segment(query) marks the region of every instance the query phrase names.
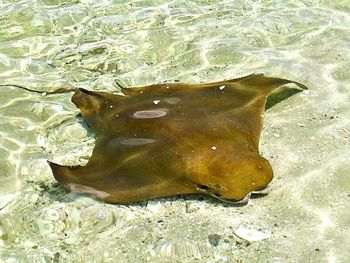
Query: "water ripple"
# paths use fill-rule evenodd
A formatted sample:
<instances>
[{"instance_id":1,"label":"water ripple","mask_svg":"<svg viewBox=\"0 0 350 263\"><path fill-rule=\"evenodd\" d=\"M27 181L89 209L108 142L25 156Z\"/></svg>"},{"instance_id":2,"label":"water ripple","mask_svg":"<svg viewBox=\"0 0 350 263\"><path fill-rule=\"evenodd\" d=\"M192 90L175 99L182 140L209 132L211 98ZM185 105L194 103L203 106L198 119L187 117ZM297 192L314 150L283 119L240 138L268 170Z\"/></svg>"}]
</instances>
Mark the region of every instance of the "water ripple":
<instances>
[{"instance_id":1,"label":"water ripple","mask_svg":"<svg viewBox=\"0 0 350 263\"><path fill-rule=\"evenodd\" d=\"M8 87L0 87L0 257L3 262L112 262L163 262L203 260L213 262L255 261L259 259L273 262L350 261L347 245L349 241L349 199L350 187L348 183L350 131L349 77L350 7L348 1L315 0L263 1L155 1L24 0L0 3L0 72L1 84L18 84L40 91L49 91L64 86L119 92L116 80L126 85L142 85L165 81L204 82L232 78L258 72L297 80L308 85L311 90L272 108L267 114L261 145L262 152L272 163L275 173L271 194L266 198L254 200L246 207L234 208L198 197L172 198L146 202L131 206L109 205L83 194L71 193L54 181L46 159L68 165L85 164L90 155L94 144L94 136L81 118L77 117L78 111L70 101L71 94L43 96ZM237 238L232 232L241 225L259 226L273 233L267 240L248 244ZM208 241L214 234L217 239L215 246Z\"/></svg>"}]
</instances>

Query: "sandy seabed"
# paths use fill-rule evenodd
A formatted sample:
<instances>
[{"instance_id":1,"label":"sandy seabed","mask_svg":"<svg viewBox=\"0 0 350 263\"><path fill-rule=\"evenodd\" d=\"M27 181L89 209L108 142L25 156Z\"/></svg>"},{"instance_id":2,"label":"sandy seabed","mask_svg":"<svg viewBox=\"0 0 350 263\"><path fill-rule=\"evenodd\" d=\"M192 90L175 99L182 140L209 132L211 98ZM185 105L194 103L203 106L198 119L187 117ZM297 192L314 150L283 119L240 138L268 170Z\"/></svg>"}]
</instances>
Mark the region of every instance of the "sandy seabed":
<instances>
[{"instance_id":1,"label":"sandy seabed","mask_svg":"<svg viewBox=\"0 0 350 263\"><path fill-rule=\"evenodd\" d=\"M94 146L94 136L78 116L78 110L70 101L71 94L45 96L7 87L0 88L0 262L299 262L350 262L350 94L350 5L349 1L312 0L272 1L169 1L56 1L40 1L0 2L0 84L17 84L41 91L49 91L64 86L118 92L117 80L127 86L143 85L169 81L196 83L229 79L256 73L296 80L310 88L273 107L266 112L260 145L261 153L272 163L275 173L269 196L251 200L246 206L236 207L202 196L173 197L142 202L134 205L110 205L95 199L91 196L68 192L54 181L47 160L74 165L86 162Z\"/></svg>"}]
</instances>

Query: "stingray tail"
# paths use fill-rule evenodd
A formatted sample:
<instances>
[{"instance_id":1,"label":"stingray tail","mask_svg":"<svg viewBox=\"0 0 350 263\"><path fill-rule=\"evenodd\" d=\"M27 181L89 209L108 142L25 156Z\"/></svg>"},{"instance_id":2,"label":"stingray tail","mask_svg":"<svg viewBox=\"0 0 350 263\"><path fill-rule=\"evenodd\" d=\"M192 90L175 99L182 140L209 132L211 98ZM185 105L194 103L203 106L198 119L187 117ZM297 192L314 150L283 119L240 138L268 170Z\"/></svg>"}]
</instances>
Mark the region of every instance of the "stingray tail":
<instances>
[{"instance_id":1,"label":"stingray tail","mask_svg":"<svg viewBox=\"0 0 350 263\"><path fill-rule=\"evenodd\" d=\"M0 84L0 87L13 87L17 88L31 92L38 93L46 95L47 94L55 94L68 93L73 92L77 89L76 88L62 87L50 92L42 91L40 91L32 89L22 86L14 84Z\"/></svg>"}]
</instances>

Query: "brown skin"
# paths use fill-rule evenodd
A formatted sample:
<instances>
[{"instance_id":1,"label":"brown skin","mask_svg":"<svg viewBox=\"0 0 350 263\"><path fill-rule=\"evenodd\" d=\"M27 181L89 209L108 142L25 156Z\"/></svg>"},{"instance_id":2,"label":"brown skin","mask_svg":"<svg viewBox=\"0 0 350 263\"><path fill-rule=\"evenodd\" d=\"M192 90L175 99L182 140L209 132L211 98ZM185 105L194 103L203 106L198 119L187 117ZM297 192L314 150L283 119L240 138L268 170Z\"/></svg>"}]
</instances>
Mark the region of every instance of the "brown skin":
<instances>
[{"instance_id":1,"label":"brown skin","mask_svg":"<svg viewBox=\"0 0 350 263\"><path fill-rule=\"evenodd\" d=\"M111 203L130 203L153 198L184 194L205 193L227 200L240 201L248 194L265 188L272 179L273 175L272 169L268 161L259 155L258 146L266 100L269 94L282 85L294 83L303 89L307 87L297 82L276 78L271 78L260 75L252 75L242 78L214 83L194 85L182 84L163 84L122 89L125 96L115 95L102 92L93 92L77 88L71 100L80 109L83 117L96 135L96 145L89 161L86 166L67 167L48 162L57 181L74 190L91 193Z\"/></svg>"}]
</instances>

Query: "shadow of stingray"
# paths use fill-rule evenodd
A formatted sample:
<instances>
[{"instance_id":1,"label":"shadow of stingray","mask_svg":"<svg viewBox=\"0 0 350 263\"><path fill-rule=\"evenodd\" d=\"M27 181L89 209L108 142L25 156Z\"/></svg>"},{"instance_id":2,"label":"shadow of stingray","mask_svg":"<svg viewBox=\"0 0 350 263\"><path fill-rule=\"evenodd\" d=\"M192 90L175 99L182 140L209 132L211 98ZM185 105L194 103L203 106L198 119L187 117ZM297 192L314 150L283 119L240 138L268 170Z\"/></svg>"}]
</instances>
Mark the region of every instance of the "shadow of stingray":
<instances>
[{"instance_id":1,"label":"shadow of stingray","mask_svg":"<svg viewBox=\"0 0 350 263\"><path fill-rule=\"evenodd\" d=\"M91 194L87 193L72 191L68 189L63 185L59 183L54 183L47 185L43 184L39 185L40 189L39 194L49 199L54 202L68 203L72 203L76 201L80 198L87 197L95 202L99 203L103 205L111 205L110 203L106 202ZM174 202L180 200L202 203L213 205L218 205L226 207L241 207L247 205L248 202L244 203L233 203L221 202L215 198L204 194L191 194L189 195L182 195L166 197L156 198L157 199L143 200L138 202L127 204L119 204L128 207L136 207L143 208L147 207L148 201L156 201L162 203L170 202ZM264 195L252 195L251 199L259 198Z\"/></svg>"},{"instance_id":2,"label":"shadow of stingray","mask_svg":"<svg viewBox=\"0 0 350 263\"><path fill-rule=\"evenodd\" d=\"M275 105L281 102L298 93L304 91L299 89L283 86L270 94L267 99L265 107L265 110L267 110L274 106Z\"/></svg>"}]
</instances>

